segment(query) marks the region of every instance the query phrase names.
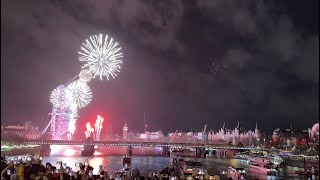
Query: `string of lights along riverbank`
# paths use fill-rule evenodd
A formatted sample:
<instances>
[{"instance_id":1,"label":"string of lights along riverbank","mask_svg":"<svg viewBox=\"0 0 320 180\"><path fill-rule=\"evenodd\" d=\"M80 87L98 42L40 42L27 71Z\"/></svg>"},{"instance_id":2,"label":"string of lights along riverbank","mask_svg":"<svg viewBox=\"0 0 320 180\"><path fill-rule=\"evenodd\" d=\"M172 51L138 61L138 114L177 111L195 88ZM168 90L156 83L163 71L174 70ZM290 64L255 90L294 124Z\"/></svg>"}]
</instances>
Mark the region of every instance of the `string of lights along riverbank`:
<instances>
[{"instance_id":1,"label":"string of lights along riverbank","mask_svg":"<svg viewBox=\"0 0 320 180\"><path fill-rule=\"evenodd\" d=\"M81 46L79 61L85 63L82 68L79 74L66 84L62 84L53 90L50 96L50 101L52 104L51 118L42 132L43 135L51 125L50 131L52 135L52 139L71 139L76 130L76 125L79 109L86 107L92 100L93 96L90 88L88 84L91 80L96 79L98 76L101 81L105 78L108 80L116 77L118 72L120 72L123 56L120 45L111 36L99 34L99 35L90 36Z\"/></svg>"}]
</instances>

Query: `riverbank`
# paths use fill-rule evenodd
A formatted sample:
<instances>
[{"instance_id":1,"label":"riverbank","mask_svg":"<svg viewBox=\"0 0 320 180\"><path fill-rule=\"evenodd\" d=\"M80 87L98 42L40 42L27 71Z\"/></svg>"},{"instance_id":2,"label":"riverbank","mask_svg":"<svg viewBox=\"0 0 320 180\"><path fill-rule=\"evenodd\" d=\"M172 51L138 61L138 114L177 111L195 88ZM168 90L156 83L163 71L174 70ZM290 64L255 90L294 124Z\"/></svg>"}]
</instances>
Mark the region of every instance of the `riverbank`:
<instances>
[{"instance_id":1,"label":"riverbank","mask_svg":"<svg viewBox=\"0 0 320 180\"><path fill-rule=\"evenodd\" d=\"M35 147L31 148L23 148L15 149L5 150L1 150L1 156L16 156L25 154L30 153L34 154L36 156L34 157L40 156L40 147Z\"/></svg>"}]
</instances>

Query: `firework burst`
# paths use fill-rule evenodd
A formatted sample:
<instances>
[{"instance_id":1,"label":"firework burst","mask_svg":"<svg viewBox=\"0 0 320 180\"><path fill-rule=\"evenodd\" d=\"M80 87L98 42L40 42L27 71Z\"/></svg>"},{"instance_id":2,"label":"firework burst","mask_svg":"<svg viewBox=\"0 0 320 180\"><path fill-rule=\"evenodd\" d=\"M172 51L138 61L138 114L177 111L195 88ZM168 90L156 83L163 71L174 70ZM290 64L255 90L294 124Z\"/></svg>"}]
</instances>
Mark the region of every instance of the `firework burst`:
<instances>
[{"instance_id":1,"label":"firework burst","mask_svg":"<svg viewBox=\"0 0 320 180\"><path fill-rule=\"evenodd\" d=\"M71 95L70 96L72 100L72 101L76 103L78 108L82 108L89 104L91 102L92 98L92 93L88 85L87 84L80 81L75 81L70 84L69 84L67 88L69 92L67 93Z\"/></svg>"},{"instance_id":2,"label":"firework burst","mask_svg":"<svg viewBox=\"0 0 320 180\"><path fill-rule=\"evenodd\" d=\"M65 107L69 106L72 102L72 99L71 101L70 97L66 91L66 87L65 89L64 85L60 85L55 89L53 90L50 96L50 101L53 105L54 107L58 108Z\"/></svg>"},{"instance_id":3,"label":"firework burst","mask_svg":"<svg viewBox=\"0 0 320 180\"><path fill-rule=\"evenodd\" d=\"M94 125L96 134L95 136L97 141L101 140L100 139L100 135L102 127L102 124L104 120L104 118L103 118L99 115L97 115L97 119L95 124Z\"/></svg>"},{"instance_id":4,"label":"firework burst","mask_svg":"<svg viewBox=\"0 0 320 180\"><path fill-rule=\"evenodd\" d=\"M118 42L114 42L113 38L109 38L107 34L104 38L102 34L99 35L91 36L89 41L87 39L85 44L84 42L80 53L79 61L83 61L87 63L81 68L88 68L93 74L94 79L97 75L100 76L100 80L104 75L109 81L109 76L116 77L116 72L120 72L120 65L122 62L123 55L122 57L121 47L118 46Z\"/></svg>"},{"instance_id":5,"label":"firework burst","mask_svg":"<svg viewBox=\"0 0 320 180\"><path fill-rule=\"evenodd\" d=\"M86 140L89 136L90 138L91 133L95 132L94 131L94 128L91 127L90 122L87 122L86 125L86 129L85 134Z\"/></svg>"}]
</instances>

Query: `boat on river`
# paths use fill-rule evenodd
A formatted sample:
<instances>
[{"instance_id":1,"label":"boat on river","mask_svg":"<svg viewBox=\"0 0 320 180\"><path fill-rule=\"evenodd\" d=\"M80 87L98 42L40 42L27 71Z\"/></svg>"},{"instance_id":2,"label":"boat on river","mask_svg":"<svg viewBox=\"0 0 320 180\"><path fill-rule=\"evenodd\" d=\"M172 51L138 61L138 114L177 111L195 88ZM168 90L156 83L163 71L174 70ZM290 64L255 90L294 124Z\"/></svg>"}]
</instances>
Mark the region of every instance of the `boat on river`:
<instances>
[{"instance_id":1,"label":"boat on river","mask_svg":"<svg viewBox=\"0 0 320 180\"><path fill-rule=\"evenodd\" d=\"M123 157L122 160L123 164L131 164L131 156L129 156L127 155Z\"/></svg>"},{"instance_id":2,"label":"boat on river","mask_svg":"<svg viewBox=\"0 0 320 180\"><path fill-rule=\"evenodd\" d=\"M276 176L277 174L277 170L275 169L273 164L271 163L268 164L259 162L251 161L249 163L250 170L260 173L267 175L272 175Z\"/></svg>"},{"instance_id":3,"label":"boat on river","mask_svg":"<svg viewBox=\"0 0 320 180\"><path fill-rule=\"evenodd\" d=\"M273 157L265 156L251 156L249 157L248 158L249 162L254 162L258 163L262 165L272 165L270 166L276 169L280 168L280 164L283 162L282 158L278 156Z\"/></svg>"}]
</instances>

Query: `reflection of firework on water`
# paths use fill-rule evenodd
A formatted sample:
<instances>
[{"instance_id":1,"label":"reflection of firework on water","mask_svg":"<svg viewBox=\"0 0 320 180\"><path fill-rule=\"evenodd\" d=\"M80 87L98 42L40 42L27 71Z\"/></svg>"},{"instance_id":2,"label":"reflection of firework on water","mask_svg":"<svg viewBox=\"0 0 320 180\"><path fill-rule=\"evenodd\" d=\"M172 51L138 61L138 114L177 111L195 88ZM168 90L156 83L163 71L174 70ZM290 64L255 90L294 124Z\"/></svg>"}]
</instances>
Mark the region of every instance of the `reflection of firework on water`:
<instances>
[{"instance_id":1,"label":"reflection of firework on water","mask_svg":"<svg viewBox=\"0 0 320 180\"><path fill-rule=\"evenodd\" d=\"M92 72L91 74L90 70L86 69L84 69L80 71L79 76L79 81L87 83L85 82L87 82L91 81L93 77Z\"/></svg>"},{"instance_id":2,"label":"reflection of firework on water","mask_svg":"<svg viewBox=\"0 0 320 180\"><path fill-rule=\"evenodd\" d=\"M94 128L91 127L90 122L88 122L87 121L85 134L86 140L89 136L90 138L91 133L94 132Z\"/></svg>"},{"instance_id":3,"label":"reflection of firework on water","mask_svg":"<svg viewBox=\"0 0 320 180\"><path fill-rule=\"evenodd\" d=\"M116 76L116 72L120 72L120 65L122 62L122 54L121 49L118 45L118 43L113 41L113 37L108 40L108 35L106 35L104 39L102 34L98 35L90 36L90 40L86 40L86 43L83 43L80 54L79 61L83 61L87 63L81 68L89 69L94 75L93 76L94 79L98 75L102 81L102 76L106 76L108 80L110 75L114 78Z\"/></svg>"},{"instance_id":4,"label":"reflection of firework on water","mask_svg":"<svg viewBox=\"0 0 320 180\"><path fill-rule=\"evenodd\" d=\"M104 120L104 118L103 118L99 115L97 115L97 119L95 124L94 124L96 135L96 137L95 135L97 141L101 140L100 139L100 135L102 127L102 124Z\"/></svg>"},{"instance_id":5,"label":"reflection of firework on water","mask_svg":"<svg viewBox=\"0 0 320 180\"><path fill-rule=\"evenodd\" d=\"M79 81L75 81L68 85L67 89L71 92L70 93L72 101L76 103L78 108L82 108L89 104L92 98L92 93L88 85L85 83Z\"/></svg>"}]
</instances>

